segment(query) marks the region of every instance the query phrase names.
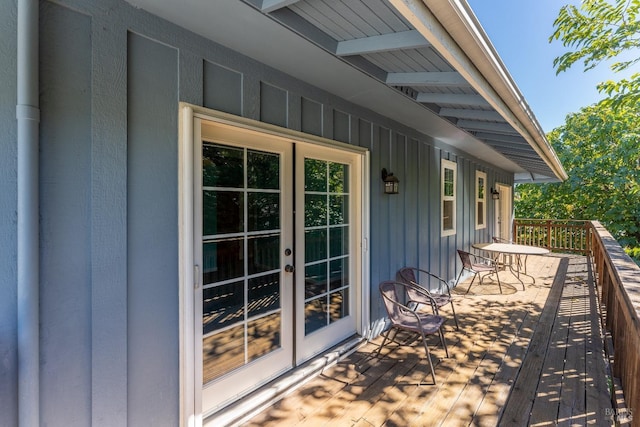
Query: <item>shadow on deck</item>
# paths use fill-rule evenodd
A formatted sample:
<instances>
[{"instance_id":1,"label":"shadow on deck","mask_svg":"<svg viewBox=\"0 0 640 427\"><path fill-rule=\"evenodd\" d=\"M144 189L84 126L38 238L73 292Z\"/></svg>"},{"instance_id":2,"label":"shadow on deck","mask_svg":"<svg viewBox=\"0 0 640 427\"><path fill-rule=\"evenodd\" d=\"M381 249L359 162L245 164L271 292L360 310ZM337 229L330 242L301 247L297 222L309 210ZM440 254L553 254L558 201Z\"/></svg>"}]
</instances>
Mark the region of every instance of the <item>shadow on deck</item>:
<instances>
[{"instance_id":1,"label":"shadow on deck","mask_svg":"<svg viewBox=\"0 0 640 427\"><path fill-rule=\"evenodd\" d=\"M430 341L438 384L432 383L422 347L418 341L408 345L388 344L379 358L374 356L381 337L365 345L286 397L244 424L248 426L404 426L587 425L611 425L614 413L610 398L598 301L590 265L584 256L550 256L529 258L527 271L535 276L536 282L526 281L525 290L505 272L500 272L504 294L499 293L497 283L474 284L468 294L463 294L469 283L462 283L455 303L461 330L457 332L452 320L445 325L450 358L446 358L435 337ZM442 315L451 314L444 308Z\"/></svg>"}]
</instances>

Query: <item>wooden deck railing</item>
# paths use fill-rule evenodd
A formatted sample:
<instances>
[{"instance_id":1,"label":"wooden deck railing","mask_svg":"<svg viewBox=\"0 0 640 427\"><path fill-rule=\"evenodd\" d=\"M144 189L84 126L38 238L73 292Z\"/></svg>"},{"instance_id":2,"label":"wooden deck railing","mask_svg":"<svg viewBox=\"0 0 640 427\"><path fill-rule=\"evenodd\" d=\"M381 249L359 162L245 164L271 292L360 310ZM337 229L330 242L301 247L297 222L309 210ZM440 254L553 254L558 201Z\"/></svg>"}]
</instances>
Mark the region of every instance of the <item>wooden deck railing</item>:
<instances>
[{"instance_id":1,"label":"wooden deck railing","mask_svg":"<svg viewBox=\"0 0 640 427\"><path fill-rule=\"evenodd\" d=\"M579 253L592 257L604 318L606 330L610 332L614 348L612 374L620 379L626 403L625 413L610 414L620 421L630 422L633 427L640 427L640 268L626 253L606 229L596 221L549 220L515 219L513 229L513 238L516 243L545 247L553 251Z\"/></svg>"},{"instance_id":2,"label":"wooden deck railing","mask_svg":"<svg viewBox=\"0 0 640 427\"><path fill-rule=\"evenodd\" d=\"M556 252L567 252L580 253L586 255L590 252L591 232L591 227L589 221L567 220L515 219L513 226L513 238L515 243L543 247Z\"/></svg>"},{"instance_id":3,"label":"wooden deck railing","mask_svg":"<svg viewBox=\"0 0 640 427\"><path fill-rule=\"evenodd\" d=\"M591 237L592 254L596 272L596 278L601 297L601 303L604 307L604 314L606 321L606 329L611 332L614 348L613 376L620 378L627 407L627 420L631 419L631 426L640 427L640 268L624 251L618 243L598 221L588 223L592 230Z\"/></svg>"}]
</instances>

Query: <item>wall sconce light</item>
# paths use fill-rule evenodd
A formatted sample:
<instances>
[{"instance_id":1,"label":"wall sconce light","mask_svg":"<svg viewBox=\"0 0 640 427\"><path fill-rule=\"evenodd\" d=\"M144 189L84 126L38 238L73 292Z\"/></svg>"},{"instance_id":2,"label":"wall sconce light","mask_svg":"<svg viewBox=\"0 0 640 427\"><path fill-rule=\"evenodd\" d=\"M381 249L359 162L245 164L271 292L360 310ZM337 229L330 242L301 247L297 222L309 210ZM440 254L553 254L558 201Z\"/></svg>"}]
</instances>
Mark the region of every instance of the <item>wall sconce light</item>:
<instances>
[{"instance_id":1,"label":"wall sconce light","mask_svg":"<svg viewBox=\"0 0 640 427\"><path fill-rule=\"evenodd\" d=\"M498 193L497 189L491 188L490 190L492 199L495 200L499 200L499 191Z\"/></svg>"},{"instance_id":2,"label":"wall sconce light","mask_svg":"<svg viewBox=\"0 0 640 427\"><path fill-rule=\"evenodd\" d=\"M394 176L392 172L387 172L386 168L383 168L381 172L381 176L384 183L384 194L398 194L399 188L399 182L398 178Z\"/></svg>"}]
</instances>

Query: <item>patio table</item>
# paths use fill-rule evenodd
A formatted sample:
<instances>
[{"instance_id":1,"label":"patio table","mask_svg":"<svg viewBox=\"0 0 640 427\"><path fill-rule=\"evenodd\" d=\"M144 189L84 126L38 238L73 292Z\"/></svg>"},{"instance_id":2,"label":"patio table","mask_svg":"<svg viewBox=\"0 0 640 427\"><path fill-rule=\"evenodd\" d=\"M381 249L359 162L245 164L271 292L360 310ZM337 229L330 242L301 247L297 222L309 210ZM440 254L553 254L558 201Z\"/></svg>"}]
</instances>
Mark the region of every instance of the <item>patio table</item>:
<instances>
[{"instance_id":1,"label":"patio table","mask_svg":"<svg viewBox=\"0 0 640 427\"><path fill-rule=\"evenodd\" d=\"M526 265L523 273L521 270L521 257L529 255L544 255L550 252L548 249L540 247L526 245L506 243L493 243L481 243L471 244L474 249L490 252L494 254L497 263L501 255L513 255L515 258L515 263L513 262L505 263L505 265L516 279L521 283L524 291L524 283L520 276L521 275L529 277L535 282L535 278L532 276L526 273Z\"/></svg>"}]
</instances>

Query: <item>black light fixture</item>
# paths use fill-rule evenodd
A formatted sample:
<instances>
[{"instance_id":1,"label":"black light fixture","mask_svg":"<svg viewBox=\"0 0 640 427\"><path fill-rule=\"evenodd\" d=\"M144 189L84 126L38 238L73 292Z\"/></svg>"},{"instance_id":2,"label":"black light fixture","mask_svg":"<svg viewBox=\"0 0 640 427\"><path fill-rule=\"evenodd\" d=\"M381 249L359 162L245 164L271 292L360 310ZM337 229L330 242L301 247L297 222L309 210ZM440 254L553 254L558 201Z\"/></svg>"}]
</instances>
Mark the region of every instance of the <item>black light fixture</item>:
<instances>
[{"instance_id":1,"label":"black light fixture","mask_svg":"<svg viewBox=\"0 0 640 427\"><path fill-rule=\"evenodd\" d=\"M392 172L387 172L386 168L383 168L381 172L381 176L384 183L384 194L398 194L399 188L399 182L398 178L394 176Z\"/></svg>"},{"instance_id":2,"label":"black light fixture","mask_svg":"<svg viewBox=\"0 0 640 427\"><path fill-rule=\"evenodd\" d=\"M493 200L499 200L499 193L497 189L491 188L490 191L491 195Z\"/></svg>"}]
</instances>

